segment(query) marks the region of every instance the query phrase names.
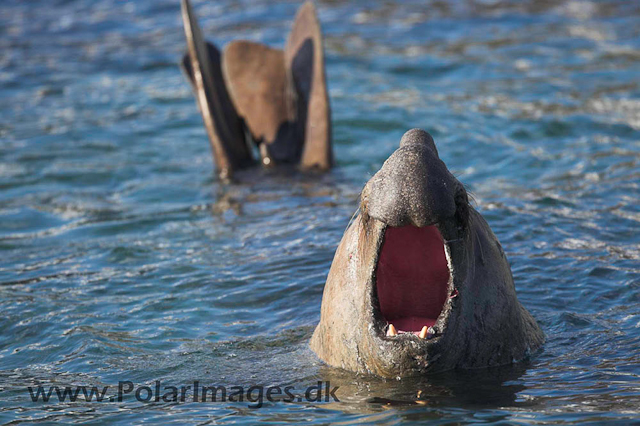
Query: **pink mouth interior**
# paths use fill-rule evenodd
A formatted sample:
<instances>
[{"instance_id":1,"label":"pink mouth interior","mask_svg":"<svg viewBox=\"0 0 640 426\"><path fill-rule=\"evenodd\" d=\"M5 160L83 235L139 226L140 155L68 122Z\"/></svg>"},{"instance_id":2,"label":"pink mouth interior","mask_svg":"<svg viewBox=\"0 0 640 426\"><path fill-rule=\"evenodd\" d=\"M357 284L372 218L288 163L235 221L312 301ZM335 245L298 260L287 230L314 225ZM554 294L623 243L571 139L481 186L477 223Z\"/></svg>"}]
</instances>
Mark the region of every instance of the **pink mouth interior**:
<instances>
[{"instance_id":1,"label":"pink mouth interior","mask_svg":"<svg viewBox=\"0 0 640 426\"><path fill-rule=\"evenodd\" d=\"M398 332L419 333L423 326L433 326L442 310L448 294L448 282L450 274L445 255L443 239L436 226L421 227L406 226L404 227L388 227L385 232L385 237L380 253L376 271L377 294L379 302L380 310L386 321L394 325Z\"/></svg>"}]
</instances>

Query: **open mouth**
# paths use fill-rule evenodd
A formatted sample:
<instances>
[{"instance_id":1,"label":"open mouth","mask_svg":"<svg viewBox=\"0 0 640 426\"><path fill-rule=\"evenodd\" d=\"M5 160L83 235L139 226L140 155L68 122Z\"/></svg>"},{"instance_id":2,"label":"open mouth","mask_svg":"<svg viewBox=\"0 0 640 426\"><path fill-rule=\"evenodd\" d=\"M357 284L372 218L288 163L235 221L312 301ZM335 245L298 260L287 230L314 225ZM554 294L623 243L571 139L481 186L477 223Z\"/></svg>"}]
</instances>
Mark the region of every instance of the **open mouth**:
<instances>
[{"instance_id":1,"label":"open mouth","mask_svg":"<svg viewBox=\"0 0 640 426\"><path fill-rule=\"evenodd\" d=\"M386 227L385 233L376 268L376 291L380 314L387 324L386 335L390 337L405 333L415 334L422 338L429 338L435 334L433 327L441 313L449 296L449 285L451 274L446 255L444 241L439 229L435 225L422 227L409 226L397 227Z\"/></svg>"}]
</instances>

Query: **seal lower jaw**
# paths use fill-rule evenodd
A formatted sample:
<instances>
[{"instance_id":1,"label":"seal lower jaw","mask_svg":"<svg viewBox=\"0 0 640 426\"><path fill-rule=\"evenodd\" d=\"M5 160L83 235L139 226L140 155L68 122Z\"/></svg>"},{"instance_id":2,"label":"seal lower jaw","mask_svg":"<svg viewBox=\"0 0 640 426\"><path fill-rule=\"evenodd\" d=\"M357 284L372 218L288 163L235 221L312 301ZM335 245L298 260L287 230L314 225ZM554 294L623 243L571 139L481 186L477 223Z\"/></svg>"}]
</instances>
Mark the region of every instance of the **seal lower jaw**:
<instances>
[{"instance_id":1,"label":"seal lower jaw","mask_svg":"<svg viewBox=\"0 0 640 426\"><path fill-rule=\"evenodd\" d=\"M441 224L421 227L411 226L392 227L384 225L381 232L377 258L372 272L371 287L372 328L376 337L394 345L415 345L426 346L436 342L443 333L452 307L452 299L458 296L454 280L454 269L448 244L442 234L451 228Z\"/></svg>"}]
</instances>

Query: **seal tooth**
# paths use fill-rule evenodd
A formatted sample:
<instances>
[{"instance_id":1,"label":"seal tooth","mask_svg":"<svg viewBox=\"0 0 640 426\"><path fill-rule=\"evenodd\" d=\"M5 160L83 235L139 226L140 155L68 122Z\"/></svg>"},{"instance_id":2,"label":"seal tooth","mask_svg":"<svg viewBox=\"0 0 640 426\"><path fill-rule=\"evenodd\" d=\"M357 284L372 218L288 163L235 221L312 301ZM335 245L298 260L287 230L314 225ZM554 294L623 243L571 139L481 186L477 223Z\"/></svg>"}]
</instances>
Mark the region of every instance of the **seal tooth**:
<instances>
[{"instance_id":1,"label":"seal tooth","mask_svg":"<svg viewBox=\"0 0 640 426\"><path fill-rule=\"evenodd\" d=\"M387 336L390 337L396 336L397 335L397 331L393 324L389 324L387 332Z\"/></svg>"},{"instance_id":2,"label":"seal tooth","mask_svg":"<svg viewBox=\"0 0 640 426\"><path fill-rule=\"evenodd\" d=\"M428 332L429 326L428 328L425 324L421 330L419 334L419 337L423 339L426 338Z\"/></svg>"}]
</instances>

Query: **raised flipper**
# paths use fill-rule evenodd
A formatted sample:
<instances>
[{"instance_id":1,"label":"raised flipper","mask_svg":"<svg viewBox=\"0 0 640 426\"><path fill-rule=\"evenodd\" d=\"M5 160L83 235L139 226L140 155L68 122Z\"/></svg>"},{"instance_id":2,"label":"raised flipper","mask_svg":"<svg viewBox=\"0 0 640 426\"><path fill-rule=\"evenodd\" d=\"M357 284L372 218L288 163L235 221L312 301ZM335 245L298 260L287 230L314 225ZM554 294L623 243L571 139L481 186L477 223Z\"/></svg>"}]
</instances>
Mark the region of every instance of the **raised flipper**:
<instances>
[{"instance_id":1,"label":"raised flipper","mask_svg":"<svg viewBox=\"0 0 640 426\"><path fill-rule=\"evenodd\" d=\"M296 106L299 137L304 136L304 144L300 161L300 167L305 168L312 168L327 169L331 167L333 160L331 141L331 132L330 109L326 80L321 30L314 6L311 1L306 1L298 11L291 31L287 40L285 48L285 64L289 84L293 86L296 99Z\"/></svg>"},{"instance_id":2,"label":"raised flipper","mask_svg":"<svg viewBox=\"0 0 640 426\"><path fill-rule=\"evenodd\" d=\"M190 4L188 0L182 0L182 15L188 48L188 54L183 61L183 65L190 77L200 111L203 118L214 156L214 160L219 174L223 178L229 178L234 170L245 167L253 163L251 152L246 142L242 123L235 110L227 92L222 75L220 54L217 48L210 44L205 44L198 24Z\"/></svg>"},{"instance_id":3,"label":"raised flipper","mask_svg":"<svg viewBox=\"0 0 640 426\"><path fill-rule=\"evenodd\" d=\"M293 163L298 161L302 148L302 138L296 138L294 122L296 115L291 100L290 88L287 82L283 50L274 49L262 44L249 41L233 41L226 46L222 58L222 67L224 79L237 112L244 120L253 138L259 144L263 162L266 166L281 163Z\"/></svg>"}]
</instances>

